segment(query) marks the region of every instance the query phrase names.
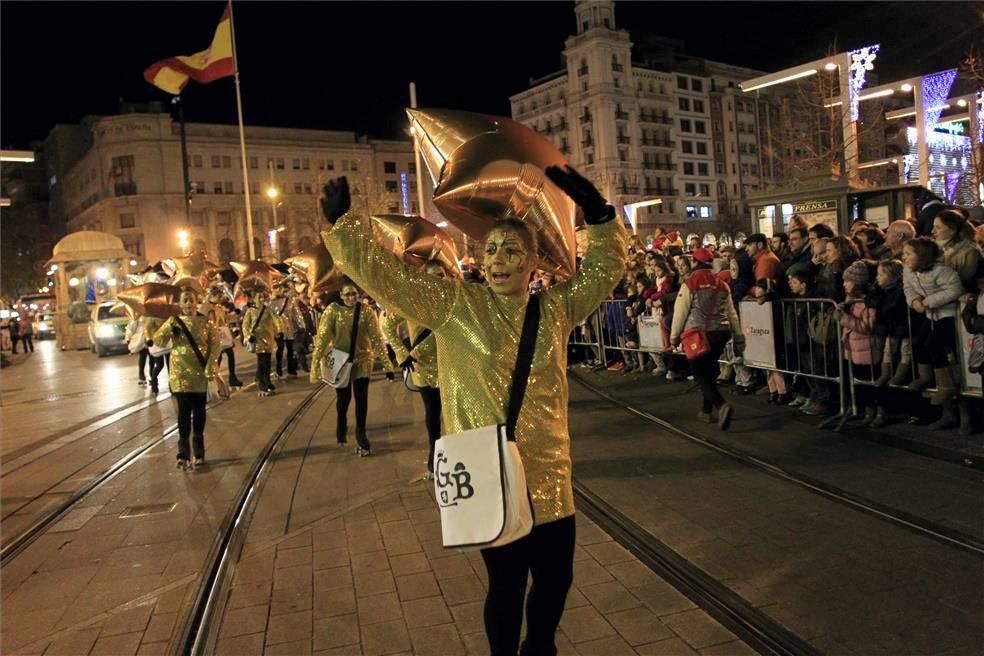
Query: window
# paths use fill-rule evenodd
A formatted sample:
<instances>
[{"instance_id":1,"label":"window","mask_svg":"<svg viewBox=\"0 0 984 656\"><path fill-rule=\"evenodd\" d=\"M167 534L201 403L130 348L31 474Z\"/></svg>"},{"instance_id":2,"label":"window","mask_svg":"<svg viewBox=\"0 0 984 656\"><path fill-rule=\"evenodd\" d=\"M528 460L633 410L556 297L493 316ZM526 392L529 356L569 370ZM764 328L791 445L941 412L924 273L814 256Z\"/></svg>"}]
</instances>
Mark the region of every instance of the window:
<instances>
[{"instance_id":1,"label":"window","mask_svg":"<svg viewBox=\"0 0 984 656\"><path fill-rule=\"evenodd\" d=\"M227 211L218 211L216 214L216 222L218 226L229 226L231 223L231 212Z\"/></svg>"},{"instance_id":2,"label":"window","mask_svg":"<svg viewBox=\"0 0 984 656\"><path fill-rule=\"evenodd\" d=\"M308 158L303 158L302 161L302 169L305 170L310 170L310 159Z\"/></svg>"},{"instance_id":3,"label":"window","mask_svg":"<svg viewBox=\"0 0 984 656\"><path fill-rule=\"evenodd\" d=\"M684 188L685 186L685 195L690 196L696 196L696 185L693 183L685 183Z\"/></svg>"},{"instance_id":4,"label":"window","mask_svg":"<svg viewBox=\"0 0 984 656\"><path fill-rule=\"evenodd\" d=\"M391 193L396 193L398 190L398 185L397 181L393 180L385 180L385 188L386 192Z\"/></svg>"},{"instance_id":5,"label":"window","mask_svg":"<svg viewBox=\"0 0 984 656\"><path fill-rule=\"evenodd\" d=\"M411 176L416 174L416 166L415 162L409 162L407 165L408 172Z\"/></svg>"},{"instance_id":6,"label":"window","mask_svg":"<svg viewBox=\"0 0 984 656\"><path fill-rule=\"evenodd\" d=\"M704 155L708 155L707 146L707 142L696 142L696 150L697 154Z\"/></svg>"},{"instance_id":7,"label":"window","mask_svg":"<svg viewBox=\"0 0 984 656\"><path fill-rule=\"evenodd\" d=\"M254 181L250 181L250 192L252 195L256 195L260 193L259 191L259 187L258 183Z\"/></svg>"},{"instance_id":8,"label":"window","mask_svg":"<svg viewBox=\"0 0 984 656\"><path fill-rule=\"evenodd\" d=\"M717 162L715 165L715 169L717 174L723 174L724 172L723 164L721 162Z\"/></svg>"},{"instance_id":9,"label":"window","mask_svg":"<svg viewBox=\"0 0 984 656\"><path fill-rule=\"evenodd\" d=\"M228 181L224 183L224 193L229 194L234 194L233 183Z\"/></svg>"},{"instance_id":10,"label":"window","mask_svg":"<svg viewBox=\"0 0 984 656\"><path fill-rule=\"evenodd\" d=\"M691 80L691 89L696 92L702 92L703 88L702 81L695 78Z\"/></svg>"},{"instance_id":11,"label":"window","mask_svg":"<svg viewBox=\"0 0 984 656\"><path fill-rule=\"evenodd\" d=\"M302 183L295 183L294 188L294 193L299 194L303 193L303 187Z\"/></svg>"},{"instance_id":12,"label":"window","mask_svg":"<svg viewBox=\"0 0 984 656\"><path fill-rule=\"evenodd\" d=\"M709 174L708 167L707 163L697 163L697 171L698 175L703 176L708 176Z\"/></svg>"},{"instance_id":13,"label":"window","mask_svg":"<svg viewBox=\"0 0 984 656\"><path fill-rule=\"evenodd\" d=\"M300 159L295 157L292 161L292 169L295 170L300 170L301 168Z\"/></svg>"},{"instance_id":14,"label":"window","mask_svg":"<svg viewBox=\"0 0 984 656\"><path fill-rule=\"evenodd\" d=\"M305 183L304 186L304 193L310 195L314 194L312 185Z\"/></svg>"},{"instance_id":15,"label":"window","mask_svg":"<svg viewBox=\"0 0 984 656\"><path fill-rule=\"evenodd\" d=\"M680 119L681 132L692 132L691 121L688 119Z\"/></svg>"},{"instance_id":16,"label":"window","mask_svg":"<svg viewBox=\"0 0 984 656\"><path fill-rule=\"evenodd\" d=\"M358 171L359 169L357 160L351 160L350 167L351 167L351 171Z\"/></svg>"},{"instance_id":17,"label":"window","mask_svg":"<svg viewBox=\"0 0 984 656\"><path fill-rule=\"evenodd\" d=\"M687 78L682 76L677 76L677 88L685 90L688 89Z\"/></svg>"},{"instance_id":18,"label":"window","mask_svg":"<svg viewBox=\"0 0 984 656\"><path fill-rule=\"evenodd\" d=\"M693 102L693 111L697 113L704 113L704 104L702 100L696 100L696 98Z\"/></svg>"},{"instance_id":19,"label":"window","mask_svg":"<svg viewBox=\"0 0 984 656\"><path fill-rule=\"evenodd\" d=\"M694 162L684 161L683 164L683 173L686 175L694 175Z\"/></svg>"},{"instance_id":20,"label":"window","mask_svg":"<svg viewBox=\"0 0 984 656\"><path fill-rule=\"evenodd\" d=\"M192 155L192 166L196 168L203 168L203 159L201 155Z\"/></svg>"},{"instance_id":21,"label":"window","mask_svg":"<svg viewBox=\"0 0 984 656\"><path fill-rule=\"evenodd\" d=\"M697 217L698 215L698 211L697 206L687 205L685 208L685 214L688 218Z\"/></svg>"},{"instance_id":22,"label":"window","mask_svg":"<svg viewBox=\"0 0 984 656\"><path fill-rule=\"evenodd\" d=\"M722 144L719 142L715 142L715 152L719 154L723 152Z\"/></svg>"},{"instance_id":23,"label":"window","mask_svg":"<svg viewBox=\"0 0 984 656\"><path fill-rule=\"evenodd\" d=\"M131 254L137 257L143 257L143 246L141 237L137 236L138 237L123 238L124 248Z\"/></svg>"},{"instance_id":24,"label":"window","mask_svg":"<svg viewBox=\"0 0 984 656\"><path fill-rule=\"evenodd\" d=\"M693 142L688 140L681 141L682 147L682 151L687 154L693 153Z\"/></svg>"},{"instance_id":25,"label":"window","mask_svg":"<svg viewBox=\"0 0 984 656\"><path fill-rule=\"evenodd\" d=\"M700 206L699 210L701 218L710 218L712 215L711 211L711 207L707 206Z\"/></svg>"},{"instance_id":26,"label":"window","mask_svg":"<svg viewBox=\"0 0 984 656\"><path fill-rule=\"evenodd\" d=\"M252 155L249 159L249 168L253 169L257 169L258 167L258 158Z\"/></svg>"},{"instance_id":27,"label":"window","mask_svg":"<svg viewBox=\"0 0 984 656\"><path fill-rule=\"evenodd\" d=\"M199 210L192 210L190 216L191 225L196 226L204 226L204 220L203 211Z\"/></svg>"},{"instance_id":28,"label":"window","mask_svg":"<svg viewBox=\"0 0 984 656\"><path fill-rule=\"evenodd\" d=\"M223 186L222 182L214 182L213 185L213 193L218 194L222 194L223 192Z\"/></svg>"},{"instance_id":29,"label":"window","mask_svg":"<svg viewBox=\"0 0 984 656\"><path fill-rule=\"evenodd\" d=\"M121 213L119 218L120 220L120 229L135 228L135 218L134 214L130 213Z\"/></svg>"},{"instance_id":30,"label":"window","mask_svg":"<svg viewBox=\"0 0 984 656\"><path fill-rule=\"evenodd\" d=\"M284 158L280 157L276 157L276 168L281 170L285 168L285 162Z\"/></svg>"},{"instance_id":31,"label":"window","mask_svg":"<svg viewBox=\"0 0 984 656\"><path fill-rule=\"evenodd\" d=\"M389 161L384 161L384 173L389 174L397 174L397 167L395 162Z\"/></svg>"},{"instance_id":32,"label":"window","mask_svg":"<svg viewBox=\"0 0 984 656\"><path fill-rule=\"evenodd\" d=\"M222 168L226 168L227 169L231 168L231 157L229 156L222 156Z\"/></svg>"},{"instance_id":33,"label":"window","mask_svg":"<svg viewBox=\"0 0 984 656\"><path fill-rule=\"evenodd\" d=\"M623 162L627 161L627 155L625 150L620 149L619 152L619 159L622 163Z\"/></svg>"},{"instance_id":34,"label":"window","mask_svg":"<svg viewBox=\"0 0 984 656\"><path fill-rule=\"evenodd\" d=\"M334 171L334 161L333 159L329 159L325 161L325 170L330 171Z\"/></svg>"},{"instance_id":35,"label":"window","mask_svg":"<svg viewBox=\"0 0 984 656\"><path fill-rule=\"evenodd\" d=\"M734 126L733 122L729 121L729 132L734 132Z\"/></svg>"},{"instance_id":36,"label":"window","mask_svg":"<svg viewBox=\"0 0 984 656\"><path fill-rule=\"evenodd\" d=\"M588 165L592 165L594 161L593 153L587 153L586 156L586 162Z\"/></svg>"},{"instance_id":37,"label":"window","mask_svg":"<svg viewBox=\"0 0 984 656\"><path fill-rule=\"evenodd\" d=\"M348 171L349 169L349 160L342 160L342 170L344 171Z\"/></svg>"},{"instance_id":38,"label":"window","mask_svg":"<svg viewBox=\"0 0 984 656\"><path fill-rule=\"evenodd\" d=\"M678 98L679 108L682 111L690 111L690 103L689 99L680 97L682 98Z\"/></svg>"},{"instance_id":39,"label":"window","mask_svg":"<svg viewBox=\"0 0 984 656\"><path fill-rule=\"evenodd\" d=\"M710 196L710 184L699 184L699 190L701 196Z\"/></svg>"},{"instance_id":40,"label":"window","mask_svg":"<svg viewBox=\"0 0 984 656\"><path fill-rule=\"evenodd\" d=\"M696 133L701 134L706 134L706 123L703 121L695 121L694 124Z\"/></svg>"},{"instance_id":41,"label":"window","mask_svg":"<svg viewBox=\"0 0 984 656\"><path fill-rule=\"evenodd\" d=\"M207 190L203 181L195 181L191 183L191 193L207 193Z\"/></svg>"},{"instance_id":42,"label":"window","mask_svg":"<svg viewBox=\"0 0 984 656\"><path fill-rule=\"evenodd\" d=\"M211 167L214 168L220 168L221 166L221 157L218 155L213 155L211 158Z\"/></svg>"}]
</instances>

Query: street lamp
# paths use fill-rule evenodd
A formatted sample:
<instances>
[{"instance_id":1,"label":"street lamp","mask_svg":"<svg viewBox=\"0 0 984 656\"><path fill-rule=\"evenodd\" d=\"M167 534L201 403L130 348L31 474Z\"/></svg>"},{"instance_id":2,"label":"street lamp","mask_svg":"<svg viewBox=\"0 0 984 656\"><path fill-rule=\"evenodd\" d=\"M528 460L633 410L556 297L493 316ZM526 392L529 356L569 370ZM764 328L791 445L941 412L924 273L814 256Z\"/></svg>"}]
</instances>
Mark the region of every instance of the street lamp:
<instances>
[{"instance_id":1,"label":"street lamp","mask_svg":"<svg viewBox=\"0 0 984 656\"><path fill-rule=\"evenodd\" d=\"M177 235L178 237L178 245L182 250L183 254L187 254L189 246L189 234L187 230L182 229L178 231Z\"/></svg>"},{"instance_id":2,"label":"street lamp","mask_svg":"<svg viewBox=\"0 0 984 656\"><path fill-rule=\"evenodd\" d=\"M271 186L266 189L266 194L271 200L275 200L279 195L279 191L275 186Z\"/></svg>"}]
</instances>

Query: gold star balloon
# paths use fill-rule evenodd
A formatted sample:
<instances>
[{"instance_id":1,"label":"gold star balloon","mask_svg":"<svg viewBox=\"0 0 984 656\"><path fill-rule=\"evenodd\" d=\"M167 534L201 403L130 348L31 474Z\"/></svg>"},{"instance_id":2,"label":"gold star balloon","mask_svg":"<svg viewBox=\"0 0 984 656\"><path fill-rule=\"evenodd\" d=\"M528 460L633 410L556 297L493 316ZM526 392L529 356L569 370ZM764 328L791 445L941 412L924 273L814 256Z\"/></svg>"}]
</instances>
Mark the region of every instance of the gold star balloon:
<instances>
[{"instance_id":1,"label":"gold star balloon","mask_svg":"<svg viewBox=\"0 0 984 656\"><path fill-rule=\"evenodd\" d=\"M204 252L198 252L182 257L166 259L162 261L162 268L171 278L170 283L177 286L191 286L200 292L207 287L212 277L221 270L220 266L208 261Z\"/></svg>"},{"instance_id":2,"label":"gold star balloon","mask_svg":"<svg viewBox=\"0 0 984 656\"><path fill-rule=\"evenodd\" d=\"M460 278L462 274L458 262L458 256L454 240L446 231L420 216L406 216L398 214L371 214L377 232L396 255L412 266L422 268L428 261L437 260L450 278Z\"/></svg>"},{"instance_id":3,"label":"gold star balloon","mask_svg":"<svg viewBox=\"0 0 984 656\"><path fill-rule=\"evenodd\" d=\"M268 291L272 291L274 284L284 275L269 264L260 260L254 260L246 262L230 262L230 265L238 277L235 289L236 296L242 293L248 295L257 287L263 287Z\"/></svg>"},{"instance_id":4,"label":"gold star balloon","mask_svg":"<svg viewBox=\"0 0 984 656\"><path fill-rule=\"evenodd\" d=\"M337 283L340 278L340 274L329 252L322 242L287 259L283 262L299 276L303 276L312 290L319 291L326 290Z\"/></svg>"},{"instance_id":5,"label":"gold star balloon","mask_svg":"<svg viewBox=\"0 0 984 656\"><path fill-rule=\"evenodd\" d=\"M180 288L172 285L160 283L147 283L135 287L120 291L117 296L117 300L127 306L135 317L146 316L162 319L180 315L181 311L179 304Z\"/></svg>"},{"instance_id":6,"label":"gold star balloon","mask_svg":"<svg viewBox=\"0 0 984 656\"><path fill-rule=\"evenodd\" d=\"M574 230L576 209L572 200L544 175L545 168L552 165L563 166L567 161L551 142L520 123L507 118L450 110L407 109L407 113L425 163L436 184L434 204L446 218L472 238L483 239L498 218L511 217L532 223L538 235L541 266L563 278L570 277L574 270Z\"/></svg>"}]
</instances>

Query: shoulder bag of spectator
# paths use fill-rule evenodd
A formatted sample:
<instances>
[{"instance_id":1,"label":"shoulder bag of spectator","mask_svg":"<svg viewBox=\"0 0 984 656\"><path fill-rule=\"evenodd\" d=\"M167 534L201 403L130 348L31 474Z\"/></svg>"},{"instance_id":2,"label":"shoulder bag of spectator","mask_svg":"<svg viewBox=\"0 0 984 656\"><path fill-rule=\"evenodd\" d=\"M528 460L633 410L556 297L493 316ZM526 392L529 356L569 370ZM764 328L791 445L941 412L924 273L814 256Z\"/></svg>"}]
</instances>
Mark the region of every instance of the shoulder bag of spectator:
<instances>
[{"instance_id":1,"label":"shoulder bag of spectator","mask_svg":"<svg viewBox=\"0 0 984 656\"><path fill-rule=\"evenodd\" d=\"M435 490L441 516L443 545L447 548L473 550L509 544L529 534L533 526L533 512L523 465L515 438L515 429L525 394L533 359L540 316L539 297L531 295L526 309L505 423L478 428L442 437L435 444Z\"/></svg>"},{"instance_id":2,"label":"shoulder bag of spectator","mask_svg":"<svg viewBox=\"0 0 984 656\"><path fill-rule=\"evenodd\" d=\"M689 360L695 360L705 355L710 352L710 345L707 334L708 329L713 317L713 312L723 292L717 291L712 297L706 312L706 320L703 328L691 328L683 331L681 335L681 347L685 356Z\"/></svg>"}]
</instances>

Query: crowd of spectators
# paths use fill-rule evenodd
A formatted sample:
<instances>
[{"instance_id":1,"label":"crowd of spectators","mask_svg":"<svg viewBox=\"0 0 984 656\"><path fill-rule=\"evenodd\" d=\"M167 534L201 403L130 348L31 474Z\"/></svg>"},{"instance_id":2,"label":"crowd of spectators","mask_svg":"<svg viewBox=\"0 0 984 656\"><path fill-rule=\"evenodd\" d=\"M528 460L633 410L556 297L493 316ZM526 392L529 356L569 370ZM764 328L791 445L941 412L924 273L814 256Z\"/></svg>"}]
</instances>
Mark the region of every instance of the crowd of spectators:
<instances>
[{"instance_id":1,"label":"crowd of spectators","mask_svg":"<svg viewBox=\"0 0 984 656\"><path fill-rule=\"evenodd\" d=\"M744 365L738 334L716 356L716 383L734 385L738 394L768 394L769 402L815 416L831 415L846 407L850 412L841 421L859 421L875 429L902 420L969 433L980 425L981 401L959 394L966 367L978 374L984 359L984 232L963 208L949 206L928 195L917 203L918 215L909 220L896 220L883 227L864 220L854 221L848 234L837 234L831 226L793 215L784 234L751 234L739 245L684 244L678 233L658 228L650 237L632 236L624 279L602 310L603 321L586 323L574 334L577 342L605 342L605 363L598 348L585 347L582 365L635 374L648 373L671 381L697 378L705 392L703 419L716 392L704 388L699 370L674 348L680 337L673 316L684 308L692 314L691 297L696 279L716 298L707 283L709 272L725 284L740 318L742 302L773 303L776 368L766 370ZM664 349L641 348L640 323L660 328ZM970 338L970 358L960 358L956 322L962 322ZM723 330L728 328L726 306L719 312Z\"/></svg>"}]
</instances>

